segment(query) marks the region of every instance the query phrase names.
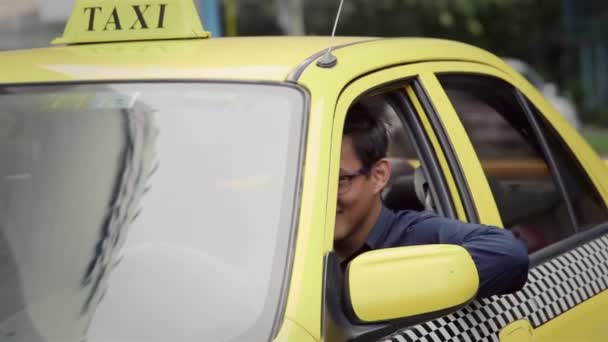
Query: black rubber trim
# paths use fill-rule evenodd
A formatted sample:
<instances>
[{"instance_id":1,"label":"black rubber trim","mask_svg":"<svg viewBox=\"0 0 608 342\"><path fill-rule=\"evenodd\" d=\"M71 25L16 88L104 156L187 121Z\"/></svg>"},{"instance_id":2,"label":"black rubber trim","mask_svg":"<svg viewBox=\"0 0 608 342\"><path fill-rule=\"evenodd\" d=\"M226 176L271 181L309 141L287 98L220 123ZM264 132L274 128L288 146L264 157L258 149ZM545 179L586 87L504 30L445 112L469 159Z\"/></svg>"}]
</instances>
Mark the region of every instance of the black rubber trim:
<instances>
[{"instance_id":1,"label":"black rubber trim","mask_svg":"<svg viewBox=\"0 0 608 342\"><path fill-rule=\"evenodd\" d=\"M418 80L413 83L414 90L417 95L422 107L427 114L431 124L435 130L435 133L444 152L448 163L452 172L454 180L459 191L465 212L470 223L479 223L479 217L475 206L472 199L471 192L466 179L463 174L459 159L456 157L456 153L436 110L430 100L427 92Z\"/></svg>"},{"instance_id":2,"label":"black rubber trim","mask_svg":"<svg viewBox=\"0 0 608 342\"><path fill-rule=\"evenodd\" d=\"M297 83L298 80L307 67L327 52L327 48L323 49L323 50L316 53L307 58L302 62L293 70L288 74L285 80L292 83ZM360 41L352 42L335 46L332 47L332 51L342 48L357 44L379 40L384 38L377 38L375 39L364 39Z\"/></svg>"},{"instance_id":3,"label":"black rubber trim","mask_svg":"<svg viewBox=\"0 0 608 342\"><path fill-rule=\"evenodd\" d=\"M608 234L608 221L590 229L579 233L578 233L553 244L530 255L530 267L534 267L551 260L559 255L567 252L593 240L600 238L603 236Z\"/></svg>"},{"instance_id":4,"label":"black rubber trim","mask_svg":"<svg viewBox=\"0 0 608 342\"><path fill-rule=\"evenodd\" d=\"M374 341L390 334L397 330L391 324L368 324L352 323L359 321L350 314L347 314L347 310L345 290L345 280L338 256L332 251L325 256L324 273L323 307L322 324L322 340L326 342L351 342Z\"/></svg>"},{"instance_id":5,"label":"black rubber trim","mask_svg":"<svg viewBox=\"0 0 608 342\"><path fill-rule=\"evenodd\" d=\"M293 262L295 255L295 248L301 210L301 200L303 189L303 184L306 147L308 140L308 128L310 108L310 95L307 90L300 86L295 85L291 86L285 83L278 83L283 86L287 86L300 91L303 95L303 103L304 105L300 130L300 145L298 150L296 180L295 183L296 187L292 204L292 215L290 227L290 234L288 240L288 244L287 257L285 261L283 281L281 287L279 300L271 335L273 340L276 338L283 324L286 308L293 267Z\"/></svg>"},{"instance_id":6,"label":"black rubber trim","mask_svg":"<svg viewBox=\"0 0 608 342\"><path fill-rule=\"evenodd\" d=\"M395 109L403 114L399 116L402 121L404 127L408 130L417 151L422 160L423 169L429 182L431 193L440 214L446 217L453 218L457 218L455 209L452 201L447 191L446 179L442 172L430 142L428 136L418 118L418 114L413 105L407 96L402 90L393 94L391 99L396 102Z\"/></svg>"},{"instance_id":7,"label":"black rubber trim","mask_svg":"<svg viewBox=\"0 0 608 342\"><path fill-rule=\"evenodd\" d=\"M449 314L462 308L475 298L474 296L462 304L442 310L415 316L379 322L365 322L356 317L350 301L347 278L349 270L348 266L344 276L342 272L339 259L333 251L325 256L325 288L323 301L324 305L323 326L323 340L327 342L354 342L377 341L395 333L400 330Z\"/></svg>"},{"instance_id":8,"label":"black rubber trim","mask_svg":"<svg viewBox=\"0 0 608 342\"><path fill-rule=\"evenodd\" d=\"M100 84L125 84L129 83L133 84L146 83L200 83L245 84L254 84L280 86L291 88L300 92L304 98L304 110L302 118L302 127L300 143L298 154L298 170L296 174L296 192L292 201L294 210L292 215L288 241L289 244L286 257L280 295L273 325L271 337L276 338L283 323L287 300L288 290L290 285L295 251L295 246L301 206L301 195L303 188L304 155L306 151L309 115L310 95L306 89L296 84L284 82L266 81L246 81L224 80L168 79L162 79L116 80L110 80L74 81L44 82L28 83L10 83L0 84L0 92L4 92L6 88L32 87L43 86L66 86Z\"/></svg>"},{"instance_id":9,"label":"black rubber trim","mask_svg":"<svg viewBox=\"0 0 608 342\"><path fill-rule=\"evenodd\" d=\"M543 153L550 168L553 172L557 187L558 187L561 194L564 199L573 228L575 233L578 233L579 227L575 213L574 206L573 206L560 170L547 141L534 113L531 108L527 100L519 90L513 87L515 97L524 111L537 137Z\"/></svg>"}]
</instances>

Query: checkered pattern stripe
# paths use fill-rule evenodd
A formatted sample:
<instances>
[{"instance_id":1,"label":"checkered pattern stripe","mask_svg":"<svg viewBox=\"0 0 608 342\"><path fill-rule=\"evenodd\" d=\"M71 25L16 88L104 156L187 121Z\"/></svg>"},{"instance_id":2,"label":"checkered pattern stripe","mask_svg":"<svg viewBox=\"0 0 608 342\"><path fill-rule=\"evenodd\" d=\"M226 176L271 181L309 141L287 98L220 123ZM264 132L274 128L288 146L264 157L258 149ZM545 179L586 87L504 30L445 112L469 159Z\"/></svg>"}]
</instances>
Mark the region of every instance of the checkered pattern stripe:
<instances>
[{"instance_id":1,"label":"checkered pattern stripe","mask_svg":"<svg viewBox=\"0 0 608 342\"><path fill-rule=\"evenodd\" d=\"M515 320L526 319L536 328L602 291L608 289L608 234L607 234L563 254L530 270L528 282L522 290L510 295L496 296L475 301L455 313L412 327L380 340L382 342L417 342L461 341L468 342L478 341L499 342L498 334L501 329Z\"/></svg>"}]
</instances>

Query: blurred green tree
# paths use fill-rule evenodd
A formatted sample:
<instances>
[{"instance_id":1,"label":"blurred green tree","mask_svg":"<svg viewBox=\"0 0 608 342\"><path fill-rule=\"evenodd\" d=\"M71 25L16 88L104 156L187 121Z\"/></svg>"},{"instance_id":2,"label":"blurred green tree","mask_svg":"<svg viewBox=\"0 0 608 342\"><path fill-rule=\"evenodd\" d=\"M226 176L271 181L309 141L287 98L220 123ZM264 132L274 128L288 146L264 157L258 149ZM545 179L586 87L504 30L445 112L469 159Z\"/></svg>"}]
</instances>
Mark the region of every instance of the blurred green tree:
<instances>
[{"instance_id":1,"label":"blurred green tree","mask_svg":"<svg viewBox=\"0 0 608 342\"><path fill-rule=\"evenodd\" d=\"M460 41L484 48L500 56L519 58L529 63L546 79L556 83L582 109L587 109L582 105L590 99L589 84L581 74L581 43L586 35L579 35L574 39L566 34L565 24L568 20L568 7L587 7L578 4L567 7L568 3L576 0L366 0L344 0L344 5L336 34L344 36L380 36L384 37L413 36L442 38ZM239 18L239 34L251 35L266 34L289 34L326 35L330 34L340 0L238 0L241 8ZM583 119L597 121L598 114L608 122L608 116L602 111L594 110L597 114L583 112Z\"/></svg>"},{"instance_id":2,"label":"blurred green tree","mask_svg":"<svg viewBox=\"0 0 608 342\"><path fill-rule=\"evenodd\" d=\"M489 50L498 55L522 58L539 68L542 74L556 79L557 73L553 65L559 58L562 44L560 40L561 9L560 2L555 0L353 0L345 0L344 7L337 34L342 35L369 36L419 36L452 39L472 44ZM329 34L339 1L309 0L306 6L306 30L308 34Z\"/></svg>"}]
</instances>

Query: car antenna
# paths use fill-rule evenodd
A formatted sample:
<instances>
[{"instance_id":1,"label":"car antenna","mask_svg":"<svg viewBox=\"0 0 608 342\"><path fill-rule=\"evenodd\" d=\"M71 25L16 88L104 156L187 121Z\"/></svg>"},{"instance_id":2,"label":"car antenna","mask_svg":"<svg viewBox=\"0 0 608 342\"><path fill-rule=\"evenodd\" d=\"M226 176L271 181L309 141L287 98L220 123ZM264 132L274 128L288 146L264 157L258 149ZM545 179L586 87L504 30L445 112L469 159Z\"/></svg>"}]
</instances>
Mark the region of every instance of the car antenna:
<instances>
[{"instance_id":1,"label":"car antenna","mask_svg":"<svg viewBox=\"0 0 608 342\"><path fill-rule=\"evenodd\" d=\"M330 68L334 67L337 63L337 57L331 53L335 33L341 12L343 3L343 0L340 0L338 11L336 15L335 21L330 39L330 43L324 55L318 60L316 64L322 68Z\"/></svg>"}]
</instances>

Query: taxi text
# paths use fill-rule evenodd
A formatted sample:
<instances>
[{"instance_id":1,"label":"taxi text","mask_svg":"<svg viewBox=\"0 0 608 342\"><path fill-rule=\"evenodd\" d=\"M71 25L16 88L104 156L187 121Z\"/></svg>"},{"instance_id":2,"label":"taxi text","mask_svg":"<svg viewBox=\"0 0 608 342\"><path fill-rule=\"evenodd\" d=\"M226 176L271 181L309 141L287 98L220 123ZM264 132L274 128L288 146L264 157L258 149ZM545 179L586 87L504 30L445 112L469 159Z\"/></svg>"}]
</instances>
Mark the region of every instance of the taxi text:
<instances>
[{"instance_id":1,"label":"taxi text","mask_svg":"<svg viewBox=\"0 0 608 342\"><path fill-rule=\"evenodd\" d=\"M113 7L111 11L106 11L101 7L85 7L84 10L85 15L88 15L88 26L87 31L96 31L96 23L101 22L105 24L101 30L105 31L112 30L117 31L122 30L126 27L131 30L142 29L149 29L151 24L155 28L160 29L164 28L165 15L168 4L159 4L155 5L149 4L142 4L138 5L132 5L129 10L129 14L124 13L124 7L120 12L118 7ZM135 21L126 26L124 17L135 14Z\"/></svg>"}]
</instances>

